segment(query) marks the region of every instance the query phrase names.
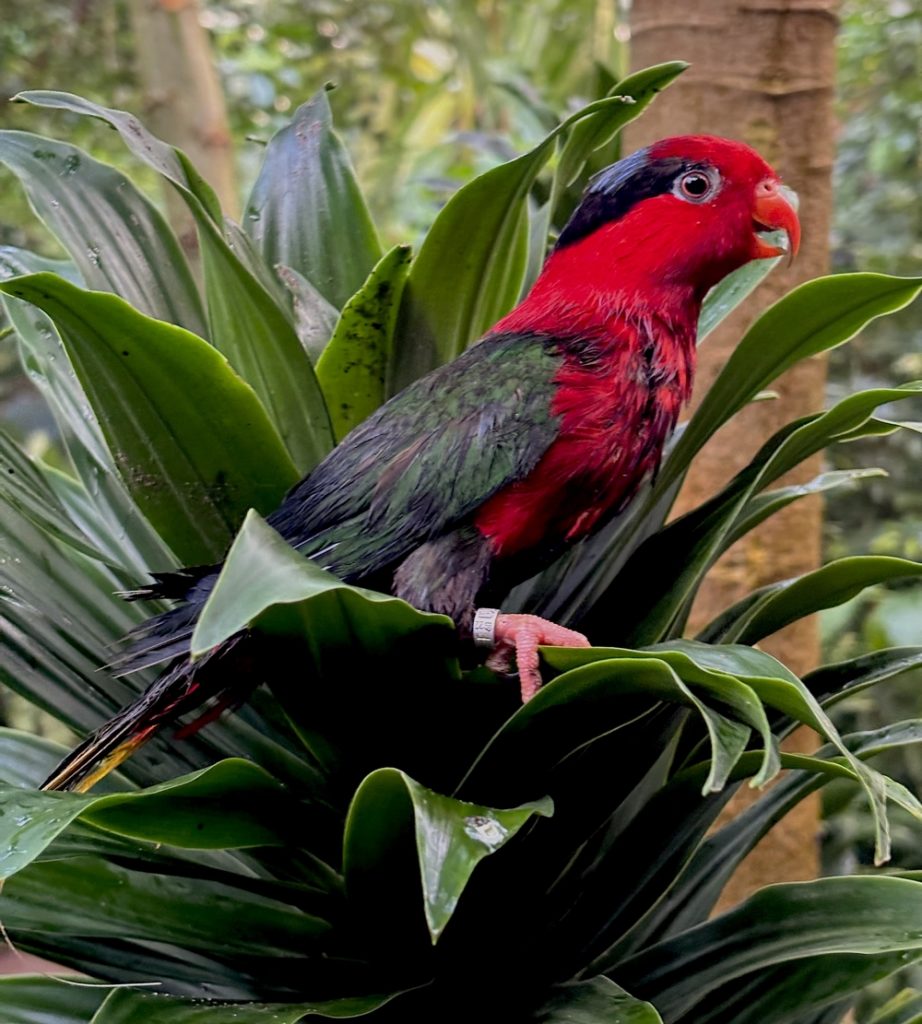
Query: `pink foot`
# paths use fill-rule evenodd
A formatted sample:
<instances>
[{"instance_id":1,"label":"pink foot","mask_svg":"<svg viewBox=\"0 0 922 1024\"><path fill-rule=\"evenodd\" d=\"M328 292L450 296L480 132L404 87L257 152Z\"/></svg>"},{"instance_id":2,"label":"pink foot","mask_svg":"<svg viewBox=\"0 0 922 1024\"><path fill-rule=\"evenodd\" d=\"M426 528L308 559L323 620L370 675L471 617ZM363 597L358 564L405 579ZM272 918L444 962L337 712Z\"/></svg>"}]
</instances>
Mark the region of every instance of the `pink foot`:
<instances>
[{"instance_id":1,"label":"pink foot","mask_svg":"<svg viewBox=\"0 0 922 1024\"><path fill-rule=\"evenodd\" d=\"M534 615L518 614L499 614L495 619L494 634L495 640L493 650L486 662L487 667L500 672L518 671L523 704L533 697L542 684L539 668L538 647L542 645L574 647L590 647L589 641L584 635Z\"/></svg>"}]
</instances>

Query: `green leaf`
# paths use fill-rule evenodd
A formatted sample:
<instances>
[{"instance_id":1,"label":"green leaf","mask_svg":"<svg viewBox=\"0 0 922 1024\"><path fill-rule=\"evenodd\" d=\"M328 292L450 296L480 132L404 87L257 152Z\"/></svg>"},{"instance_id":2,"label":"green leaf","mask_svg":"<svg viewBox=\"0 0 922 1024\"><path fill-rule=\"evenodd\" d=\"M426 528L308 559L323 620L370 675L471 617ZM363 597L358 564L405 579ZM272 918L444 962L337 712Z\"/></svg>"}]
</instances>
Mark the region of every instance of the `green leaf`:
<instances>
[{"instance_id":1,"label":"green leaf","mask_svg":"<svg viewBox=\"0 0 922 1024\"><path fill-rule=\"evenodd\" d=\"M676 63L655 68L632 77L640 83L629 104L619 95L596 101L566 119L530 152L488 171L462 187L443 208L430 229L411 268L400 311L398 337L405 340L398 349L388 385L392 394L437 366L456 357L509 310L519 297L528 261L528 222L526 196L550 156L556 139L585 118L594 117L599 135L610 136L637 116L661 88L686 66Z\"/></svg>"},{"instance_id":2,"label":"green leaf","mask_svg":"<svg viewBox=\"0 0 922 1024\"><path fill-rule=\"evenodd\" d=\"M813 694L822 700L824 707L829 707L854 693L922 666L922 647L901 647L877 651L841 662L824 665L803 677L803 681Z\"/></svg>"},{"instance_id":3,"label":"green leaf","mask_svg":"<svg viewBox=\"0 0 922 1024\"><path fill-rule=\"evenodd\" d=\"M116 296L83 291L54 276L42 274L0 283L1 290L39 306L56 321L72 362L98 416L119 469L136 501L177 554L190 565L219 559L247 507L271 511L296 479L296 472L252 390L231 371L226 362L210 345L183 329L145 317Z\"/></svg>"},{"instance_id":4,"label":"green leaf","mask_svg":"<svg viewBox=\"0 0 922 1024\"><path fill-rule=\"evenodd\" d=\"M768 518L802 498L824 493L865 479L884 477L888 475L885 470L876 468L835 470L822 473L806 483L789 485L750 498L734 520L732 528L720 543L720 550L725 551L738 540Z\"/></svg>"},{"instance_id":5,"label":"green leaf","mask_svg":"<svg viewBox=\"0 0 922 1024\"><path fill-rule=\"evenodd\" d=\"M205 319L200 297L180 246L162 215L126 176L71 145L17 131L0 131L0 160L16 174L25 189L32 208L68 251L88 288L115 292L142 312L205 336Z\"/></svg>"},{"instance_id":6,"label":"green leaf","mask_svg":"<svg viewBox=\"0 0 922 1024\"><path fill-rule=\"evenodd\" d=\"M764 835L807 796L835 777L835 763L844 765L844 758L828 761L824 773L811 770L790 772L758 800L710 835L697 849L677 880L631 933L632 948L637 948L699 924L710 916L726 883L738 866ZM844 736L842 741L855 756L863 759L922 742L922 723L914 720L877 730ZM816 758L829 758L835 754L835 748L828 746L817 751Z\"/></svg>"},{"instance_id":7,"label":"green leaf","mask_svg":"<svg viewBox=\"0 0 922 1024\"><path fill-rule=\"evenodd\" d=\"M544 658L552 668L566 673L581 666L607 660L652 658L669 665L685 683L704 690L711 699L733 710L737 718L758 732L762 740L764 757L761 769L752 780L753 787L763 786L776 775L780 767L777 746L761 701L748 681L776 678L797 682L796 677L779 662L766 653L745 648L707 648L702 650L696 645L678 641L653 647L643 651L595 648L586 649L547 648ZM705 792L719 791L727 779L725 774L718 786L709 778Z\"/></svg>"},{"instance_id":8,"label":"green leaf","mask_svg":"<svg viewBox=\"0 0 922 1024\"><path fill-rule=\"evenodd\" d=\"M329 302L339 309L360 287L383 252L343 144L333 130L332 117L325 88L296 110L289 124L275 134L266 148L264 163L246 205L244 225L260 247L268 265L286 264L307 278Z\"/></svg>"},{"instance_id":9,"label":"green leaf","mask_svg":"<svg viewBox=\"0 0 922 1024\"><path fill-rule=\"evenodd\" d=\"M621 657L630 665L643 656L659 659L671 650L685 655L701 669L725 673L744 680L762 702L800 723L809 725L826 738L844 757L864 788L875 823L876 839L875 860L878 864L888 860L890 851L889 827L886 811L886 798L899 798L902 806L922 820L922 804L905 791L898 793L886 784L884 777L858 760L844 744L834 724L804 684L780 663L763 652L738 645L717 646L693 641L674 640L642 652L595 649L565 650L561 656L565 664L572 663L574 656L588 663L594 656L602 660L570 671L555 682L607 664L614 666ZM554 652L549 649L544 656L554 658Z\"/></svg>"},{"instance_id":10,"label":"green leaf","mask_svg":"<svg viewBox=\"0 0 922 1024\"><path fill-rule=\"evenodd\" d=\"M0 428L0 487L4 500L14 505L42 531L65 542L74 549L92 557L98 556L99 552L74 525L61 505L46 475L4 431Z\"/></svg>"},{"instance_id":11,"label":"green leaf","mask_svg":"<svg viewBox=\"0 0 922 1024\"><path fill-rule=\"evenodd\" d=\"M83 494L82 505L91 512L74 520L88 533L95 533L99 547L109 564L123 568L135 578L141 578L151 566L166 568L176 564L174 555L137 508L116 471L100 429L51 319L33 305L0 292L3 307L18 336L20 363L47 402L58 426L63 444L82 486ZM0 250L0 277L48 271L76 281L77 276L70 262L45 260L25 251L3 246ZM74 489L69 487L68 496L74 497Z\"/></svg>"},{"instance_id":12,"label":"green leaf","mask_svg":"<svg viewBox=\"0 0 922 1024\"><path fill-rule=\"evenodd\" d=\"M710 640L753 644L790 623L822 609L833 607L852 599L868 587L893 580L913 578L922 575L922 563L886 556L853 556L836 560L810 573L763 588L740 604L734 605L703 631Z\"/></svg>"},{"instance_id":13,"label":"green leaf","mask_svg":"<svg viewBox=\"0 0 922 1024\"><path fill-rule=\"evenodd\" d=\"M717 429L787 369L804 359L841 345L855 335L871 320L904 307L914 300L922 287L922 279L892 277L878 274L856 273L822 277L799 286L772 305L748 330L699 406L661 472L658 487L664 489L684 472L690 460Z\"/></svg>"},{"instance_id":14,"label":"green leaf","mask_svg":"<svg viewBox=\"0 0 922 1024\"><path fill-rule=\"evenodd\" d=\"M99 669L106 659L107 646L142 620L143 610L119 600L112 593L116 581L86 560L79 566L63 547L36 528L13 506L0 503L0 581L4 635L0 650L0 678L8 686L75 728L90 730L136 695L129 684L109 678Z\"/></svg>"},{"instance_id":15,"label":"green leaf","mask_svg":"<svg viewBox=\"0 0 922 1024\"><path fill-rule=\"evenodd\" d=\"M444 630L447 641L454 635L451 621L443 616L419 612L400 599L350 586L299 554L255 513L250 511L225 560L219 578L200 615L190 644L193 657L199 657L258 619L276 605L296 605L303 614L307 629L323 644L347 646L355 644L357 635L371 649L383 649L399 635L430 629ZM286 616L274 628L289 629L292 621ZM265 628L273 628L273 622L264 617L260 624Z\"/></svg>"},{"instance_id":16,"label":"green leaf","mask_svg":"<svg viewBox=\"0 0 922 1024\"><path fill-rule=\"evenodd\" d=\"M0 726L0 782L16 787L37 788L44 779L67 752L67 748L56 742L18 730Z\"/></svg>"},{"instance_id":17,"label":"green leaf","mask_svg":"<svg viewBox=\"0 0 922 1024\"><path fill-rule=\"evenodd\" d=\"M295 321L295 328L302 346L315 363L330 340L339 318L339 311L323 297L306 278L290 267L279 264L275 269L278 276L290 293Z\"/></svg>"},{"instance_id":18,"label":"green leaf","mask_svg":"<svg viewBox=\"0 0 922 1024\"><path fill-rule=\"evenodd\" d=\"M411 252L408 246L398 245L389 251L376 266L360 289L345 305L332 337L319 358L316 369L317 377L325 396L336 439L340 440L385 401L387 368L391 358L399 303L410 266Z\"/></svg>"},{"instance_id":19,"label":"green leaf","mask_svg":"<svg viewBox=\"0 0 922 1024\"><path fill-rule=\"evenodd\" d=\"M874 955L922 950L922 883L887 877L845 877L765 887L729 913L649 948L619 964L613 975L631 991L652 1001L665 1018L673 1020L691 1010L713 989L756 970L811 956L842 953Z\"/></svg>"},{"instance_id":20,"label":"green leaf","mask_svg":"<svg viewBox=\"0 0 922 1024\"><path fill-rule=\"evenodd\" d=\"M189 950L226 958L235 956L302 955L315 948L318 939L330 929L327 923L286 904L221 883L175 875L130 870L113 861L94 857L76 857L58 861L34 862L5 882L0 902L0 916L16 944L18 931L54 936L147 941L154 943L172 943Z\"/></svg>"},{"instance_id":21,"label":"green leaf","mask_svg":"<svg viewBox=\"0 0 922 1024\"><path fill-rule=\"evenodd\" d=\"M697 339L699 346L718 325L760 285L784 257L772 259L753 260L729 274L708 292L703 302L697 328ZM752 401L758 396L754 395Z\"/></svg>"},{"instance_id":22,"label":"green leaf","mask_svg":"<svg viewBox=\"0 0 922 1024\"><path fill-rule=\"evenodd\" d=\"M266 771L242 759L233 759L141 791L94 796L71 793L46 793L0 785L0 877L7 878L26 867L77 818L119 835L186 848L199 849L218 849L285 844L291 821L280 829L278 822L293 809L282 787Z\"/></svg>"},{"instance_id":23,"label":"green leaf","mask_svg":"<svg viewBox=\"0 0 922 1024\"><path fill-rule=\"evenodd\" d=\"M536 1014L534 1020L543 1024L600 1024L604 1021L620 1024L662 1024L662 1019L652 1004L635 998L607 978L601 977L587 982L560 988Z\"/></svg>"},{"instance_id":24,"label":"green leaf","mask_svg":"<svg viewBox=\"0 0 922 1024\"><path fill-rule=\"evenodd\" d=\"M230 248L212 222L202 214L197 217L202 247L209 323L212 337L231 365L253 388L282 438L299 472L305 474L328 453L333 443L328 413L310 361L287 315Z\"/></svg>"},{"instance_id":25,"label":"green leaf","mask_svg":"<svg viewBox=\"0 0 922 1024\"><path fill-rule=\"evenodd\" d=\"M675 668L655 652L584 650L546 648L543 655L553 665L569 669L545 686L501 727L469 771L462 785L468 792L496 785L509 774L527 775L534 785L545 785L545 775L562 759L625 721L634 720L640 711L659 699L696 708L709 734L713 758L710 772L702 787L704 793L720 790L742 751L739 720L756 726L769 742L763 772L765 778L777 770L777 754L758 701L746 685L719 672L695 671L693 680L686 682ZM712 700L730 706L737 716L737 723L716 711Z\"/></svg>"},{"instance_id":26,"label":"green leaf","mask_svg":"<svg viewBox=\"0 0 922 1024\"><path fill-rule=\"evenodd\" d=\"M891 953L872 956L856 954L838 954L808 957L751 973L713 991L694 1009L695 1024L801 1024L808 1013L815 1014L824 1007L835 1007L843 999L917 961L911 954ZM841 1024L845 1010L840 1008L830 1019L830 1024ZM817 1024L815 1016L810 1016L809 1024Z\"/></svg>"},{"instance_id":27,"label":"green leaf","mask_svg":"<svg viewBox=\"0 0 922 1024\"><path fill-rule=\"evenodd\" d=\"M31 975L0 977L0 1004L3 1024L88 1024L108 993L107 989L89 984L72 984L82 980L75 976Z\"/></svg>"},{"instance_id":28,"label":"green leaf","mask_svg":"<svg viewBox=\"0 0 922 1024\"><path fill-rule=\"evenodd\" d=\"M131 152L165 177L179 192L196 221L202 255L210 337L240 376L251 385L273 421L300 473L308 472L333 445L328 416L310 361L299 341L288 316L264 284L248 268L222 234L222 216L214 194L183 154L155 137L132 114L104 107L68 93L45 91L22 92L16 99L42 106L63 109L101 119L116 129Z\"/></svg>"},{"instance_id":29,"label":"green leaf","mask_svg":"<svg viewBox=\"0 0 922 1024\"><path fill-rule=\"evenodd\" d=\"M295 1024L305 1018L315 1016L332 1019L355 1018L371 1013L389 1001L393 996L364 996L315 1002L309 1004L240 1002L221 1002L139 992L128 989L121 989L111 993L105 1003L92 1020L92 1024Z\"/></svg>"},{"instance_id":30,"label":"green leaf","mask_svg":"<svg viewBox=\"0 0 922 1024\"><path fill-rule=\"evenodd\" d=\"M465 802L433 792L396 769L382 768L367 776L355 793L347 818L344 845L344 870L347 893L359 905L370 898L377 907L377 889L388 884L381 865L387 863L387 851L402 842L409 830L414 834L426 921L432 942L437 942L452 915L477 863L500 849L535 815L550 816L554 810L550 801L546 799L510 809L501 810Z\"/></svg>"},{"instance_id":31,"label":"green leaf","mask_svg":"<svg viewBox=\"0 0 922 1024\"><path fill-rule=\"evenodd\" d=\"M12 97L12 102L21 102L43 107L63 110L100 119L115 128L131 152L181 190L189 192L214 220L220 220L220 209L216 208L214 194L196 173L184 163L178 150L152 135L133 114L112 108L107 108L74 94L51 90L27 90Z\"/></svg>"}]
</instances>

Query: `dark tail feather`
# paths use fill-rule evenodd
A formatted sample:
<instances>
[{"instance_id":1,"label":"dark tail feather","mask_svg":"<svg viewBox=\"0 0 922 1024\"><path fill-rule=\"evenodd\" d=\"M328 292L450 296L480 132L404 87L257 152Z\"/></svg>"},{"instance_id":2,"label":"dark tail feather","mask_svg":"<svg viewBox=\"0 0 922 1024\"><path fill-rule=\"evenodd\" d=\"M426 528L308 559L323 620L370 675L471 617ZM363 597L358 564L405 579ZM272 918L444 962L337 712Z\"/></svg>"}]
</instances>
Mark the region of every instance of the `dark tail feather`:
<instances>
[{"instance_id":1,"label":"dark tail feather","mask_svg":"<svg viewBox=\"0 0 922 1024\"><path fill-rule=\"evenodd\" d=\"M180 711L182 705L187 705L199 687L193 676L191 665L185 660L160 675L142 695L85 739L60 763L40 787L44 790L73 790L83 793L119 765Z\"/></svg>"},{"instance_id":2,"label":"dark tail feather","mask_svg":"<svg viewBox=\"0 0 922 1024\"><path fill-rule=\"evenodd\" d=\"M194 600L193 592L198 584L204 582L206 593L209 592L218 574L219 568L213 565L201 565L163 572L149 572L154 582L132 590L119 592L119 596L128 601L147 599L164 599L180 601Z\"/></svg>"},{"instance_id":3,"label":"dark tail feather","mask_svg":"<svg viewBox=\"0 0 922 1024\"><path fill-rule=\"evenodd\" d=\"M156 734L188 712L209 705L193 722L179 729L178 738L187 738L226 708L241 704L258 682L258 675L247 651L246 637L242 634L228 640L213 652L193 664L186 658L177 661L159 676L143 694L84 740L60 763L42 785L43 790L70 790L84 792L119 765Z\"/></svg>"},{"instance_id":4,"label":"dark tail feather","mask_svg":"<svg viewBox=\"0 0 922 1024\"><path fill-rule=\"evenodd\" d=\"M119 676L160 664L166 667L141 696L85 739L55 769L41 787L45 790L75 790L83 793L119 765L152 736L184 714L214 699L219 710L242 701L256 684L253 660L246 654L243 634L233 637L193 665L189 657L190 640L198 616L218 574L213 567L202 567L169 574L157 574L152 586L130 593L130 597L180 597L185 603L145 621L127 637L128 647L107 666ZM207 711L181 733L187 736L210 719L211 711Z\"/></svg>"}]
</instances>

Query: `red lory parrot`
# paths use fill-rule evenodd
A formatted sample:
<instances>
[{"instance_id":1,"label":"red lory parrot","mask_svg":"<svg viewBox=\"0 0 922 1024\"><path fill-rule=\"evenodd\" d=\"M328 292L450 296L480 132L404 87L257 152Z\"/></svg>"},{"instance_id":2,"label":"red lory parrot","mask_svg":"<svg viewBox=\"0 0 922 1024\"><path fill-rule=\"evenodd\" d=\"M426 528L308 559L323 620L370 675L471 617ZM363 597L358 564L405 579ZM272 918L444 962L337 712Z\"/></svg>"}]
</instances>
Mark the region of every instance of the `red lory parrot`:
<instances>
[{"instance_id":1,"label":"red lory parrot","mask_svg":"<svg viewBox=\"0 0 922 1024\"><path fill-rule=\"evenodd\" d=\"M464 354L407 387L356 428L290 492L267 522L292 546L345 581L392 593L420 609L449 615L464 643L489 648L488 666L518 673L524 700L540 685L538 645L587 645L586 637L537 617L495 611L505 593L626 506L657 464L693 384L697 323L702 300L710 287L750 260L797 252L800 228L792 197L772 168L747 145L715 137L687 136L664 139L613 164L593 177L528 295ZM218 577L220 565L163 574L133 596L174 599L179 604L136 630L118 667L123 672L163 664L162 673L145 693L76 748L45 782L45 789L86 789L167 723L210 700L225 705L252 671L251 636L241 632L194 666L189 659L190 639L198 616ZM786 249L764 236L776 229L787 233Z\"/></svg>"}]
</instances>

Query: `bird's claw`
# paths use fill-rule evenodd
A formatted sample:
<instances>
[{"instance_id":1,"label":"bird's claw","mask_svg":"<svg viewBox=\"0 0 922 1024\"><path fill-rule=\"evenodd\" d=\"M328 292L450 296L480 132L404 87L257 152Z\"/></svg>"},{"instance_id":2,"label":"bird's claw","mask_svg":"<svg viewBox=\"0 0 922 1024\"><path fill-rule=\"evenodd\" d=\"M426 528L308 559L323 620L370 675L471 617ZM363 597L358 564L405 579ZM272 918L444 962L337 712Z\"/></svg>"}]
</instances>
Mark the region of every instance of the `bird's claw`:
<instances>
[{"instance_id":1,"label":"bird's claw","mask_svg":"<svg viewBox=\"0 0 922 1024\"><path fill-rule=\"evenodd\" d=\"M540 645L575 647L589 647L589 641L584 635L537 616L521 614L499 614L496 618L494 628L494 648L486 662L486 666L497 672L518 672L523 703L527 702L542 685L538 649Z\"/></svg>"}]
</instances>

